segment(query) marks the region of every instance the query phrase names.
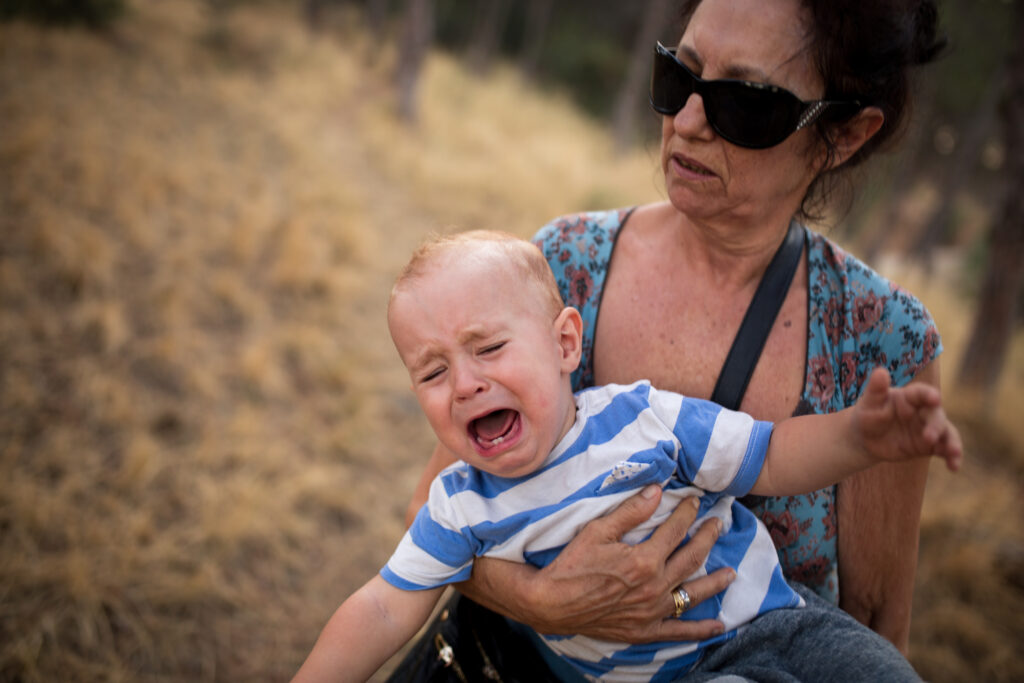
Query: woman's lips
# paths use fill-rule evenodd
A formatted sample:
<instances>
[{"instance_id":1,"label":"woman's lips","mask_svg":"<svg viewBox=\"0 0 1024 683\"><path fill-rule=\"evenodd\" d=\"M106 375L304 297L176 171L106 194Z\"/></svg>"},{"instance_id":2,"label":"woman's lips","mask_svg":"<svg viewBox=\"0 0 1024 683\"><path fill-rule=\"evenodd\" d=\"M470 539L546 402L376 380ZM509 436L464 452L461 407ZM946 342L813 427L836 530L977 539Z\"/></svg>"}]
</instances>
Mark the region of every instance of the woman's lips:
<instances>
[{"instance_id":1,"label":"woman's lips","mask_svg":"<svg viewBox=\"0 0 1024 683\"><path fill-rule=\"evenodd\" d=\"M671 162L676 173L682 176L698 179L708 179L717 175L705 166L688 157L676 154L671 156Z\"/></svg>"}]
</instances>

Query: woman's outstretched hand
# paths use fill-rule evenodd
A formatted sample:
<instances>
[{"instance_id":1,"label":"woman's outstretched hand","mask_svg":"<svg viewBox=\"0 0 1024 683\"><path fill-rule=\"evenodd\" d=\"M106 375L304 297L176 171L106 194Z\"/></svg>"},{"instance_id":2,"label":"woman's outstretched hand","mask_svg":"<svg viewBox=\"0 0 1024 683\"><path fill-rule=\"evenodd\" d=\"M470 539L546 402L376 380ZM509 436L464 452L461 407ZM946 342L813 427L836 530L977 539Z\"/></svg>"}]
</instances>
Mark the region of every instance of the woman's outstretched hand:
<instances>
[{"instance_id":1,"label":"woman's outstretched hand","mask_svg":"<svg viewBox=\"0 0 1024 683\"><path fill-rule=\"evenodd\" d=\"M653 515L661 498L661 489L653 484L620 505L616 510L587 524L550 565L541 570L492 558L477 558L472 582L460 585L460 590L487 607L530 625L538 632L548 634L580 634L601 639L637 643L665 640L700 640L722 632L722 623L715 620L690 621L671 618L674 608L672 593L681 583L691 598L691 607L724 590L735 577L733 570L726 567L706 576L682 583L702 565L719 534L719 521L706 522L684 547L676 549L697 516L696 498L684 500L648 540L633 546L622 542L623 535Z\"/></svg>"}]
</instances>

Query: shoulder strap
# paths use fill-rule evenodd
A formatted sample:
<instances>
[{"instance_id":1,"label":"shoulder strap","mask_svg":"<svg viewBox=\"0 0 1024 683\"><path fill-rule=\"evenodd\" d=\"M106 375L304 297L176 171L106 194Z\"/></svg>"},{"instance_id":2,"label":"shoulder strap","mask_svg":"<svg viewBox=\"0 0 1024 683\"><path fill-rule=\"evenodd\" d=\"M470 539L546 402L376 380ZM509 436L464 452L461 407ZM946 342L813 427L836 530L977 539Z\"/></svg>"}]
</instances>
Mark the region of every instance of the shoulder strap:
<instances>
[{"instance_id":1,"label":"shoulder strap","mask_svg":"<svg viewBox=\"0 0 1024 683\"><path fill-rule=\"evenodd\" d=\"M738 409L754 369L795 274L806 238L806 230L794 220L782 244L774 255L755 293L731 347L717 381L711 400L729 409Z\"/></svg>"}]
</instances>

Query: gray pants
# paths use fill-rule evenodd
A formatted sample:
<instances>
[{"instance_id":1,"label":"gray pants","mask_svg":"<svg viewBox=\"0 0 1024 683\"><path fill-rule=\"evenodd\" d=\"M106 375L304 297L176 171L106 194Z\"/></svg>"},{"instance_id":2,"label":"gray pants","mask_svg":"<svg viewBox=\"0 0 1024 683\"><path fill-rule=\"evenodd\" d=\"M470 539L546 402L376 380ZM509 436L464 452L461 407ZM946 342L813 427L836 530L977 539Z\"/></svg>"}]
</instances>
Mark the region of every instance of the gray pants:
<instances>
[{"instance_id":1,"label":"gray pants","mask_svg":"<svg viewBox=\"0 0 1024 683\"><path fill-rule=\"evenodd\" d=\"M740 631L737 637L710 649L690 673L682 679L688 683L756 681L760 683L792 683L801 681L888 682L921 680L909 663L891 643L801 585L793 583L793 587L807 602L806 608L774 610L758 617Z\"/></svg>"}]
</instances>

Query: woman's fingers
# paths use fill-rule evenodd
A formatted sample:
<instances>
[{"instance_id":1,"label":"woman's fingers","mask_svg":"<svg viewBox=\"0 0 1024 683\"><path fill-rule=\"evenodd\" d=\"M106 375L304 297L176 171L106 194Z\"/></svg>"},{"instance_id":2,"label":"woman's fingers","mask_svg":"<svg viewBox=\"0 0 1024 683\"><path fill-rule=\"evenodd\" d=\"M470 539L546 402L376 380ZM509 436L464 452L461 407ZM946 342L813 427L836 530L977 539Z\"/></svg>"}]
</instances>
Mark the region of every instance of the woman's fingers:
<instances>
[{"instance_id":1,"label":"woman's fingers","mask_svg":"<svg viewBox=\"0 0 1024 683\"><path fill-rule=\"evenodd\" d=\"M722 622L714 620L705 620L693 621L674 619L668 619L660 622L656 636L651 640L656 641L689 641L704 640L720 634L725 630Z\"/></svg>"},{"instance_id":2,"label":"woman's fingers","mask_svg":"<svg viewBox=\"0 0 1024 683\"><path fill-rule=\"evenodd\" d=\"M550 564L531 579L533 590L549 608L518 616L521 610L509 609L510 613L546 633L578 633L600 639L639 643L666 639L702 639L721 632L721 622L711 620L697 622L665 619L674 609L671 592L702 566L718 535L718 520L704 524L684 546L679 547L697 516L697 499L682 501L673 512L645 542L632 546L621 542L621 537L653 514L661 499L660 487L649 487L625 501L614 511L587 524ZM723 569L686 583L685 587L691 597L691 607L722 591L735 577L731 569Z\"/></svg>"},{"instance_id":3,"label":"woman's fingers","mask_svg":"<svg viewBox=\"0 0 1024 683\"><path fill-rule=\"evenodd\" d=\"M657 507L661 497L661 488L652 484L646 487L638 494L633 496L622 503L614 510L603 517L588 524L585 528L605 542L618 542L625 534L651 517Z\"/></svg>"},{"instance_id":4,"label":"woman's fingers","mask_svg":"<svg viewBox=\"0 0 1024 683\"><path fill-rule=\"evenodd\" d=\"M672 552L666 563L666 573L669 580L675 585L679 585L703 565L719 536L721 529L721 521L716 518L710 518L705 521L687 543L681 547L676 548L682 540L682 535L677 539ZM677 508L673 514L674 518L681 508L689 507L684 500ZM696 509L693 509L693 516L696 517ZM696 499L687 499L692 500L696 503Z\"/></svg>"},{"instance_id":5,"label":"woman's fingers","mask_svg":"<svg viewBox=\"0 0 1024 683\"><path fill-rule=\"evenodd\" d=\"M666 565L666 573L674 587L681 586L690 596L690 609L725 590L735 578L735 572L732 568L724 567L707 575L688 580L704 563L721 530L721 522L716 518L711 518L703 523L699 529L684 546L677 549L670 557ZM722 622L707 620L700 622L687 622L671 619L661 628L666 629L673 639L684 639L693 637L694 629L707 634L699 637L707 637L721 632ZM672 616L676 606L669 591L667 615Z\"/></svg>"},{"instance_id":6,"label":"woman's fingers","mask_svg":"<svg viewBox=\"0 0 1024 683\"><path fill-rule=\"evenodd\" d=\"M690 598L689 610L706 600L722 592L735 578L735 571L729 567L724 567L710 574L681 583L680 586L686 591ZM670 590L667 601L668 607L666 611L668 616L673 616L676 602L672 599L672 592Z\"/></svg>"},{"instance_id":7,"label":"woman's fingers","mask_svg":"<svg viewBox=\"0 0 1024 683\"><path fill-rule=\"evenodd\" d=\"M532 582L533 590L552 608L526 621L531 625L547 633L581 633L595 637L609 637L606 628L630 630L643 621L653 625L661 616L654 613L661 607L654 602L665 590L652 588L651 584L664 585L663 573L667 552L658 557L656 552L622 543L621 536L650 517L660 501L661 489L651 485L625 501L617 508L603 517L589 521L547 567L540 571Z\"/></svg>"},{"instance_id":8,"label":"woman's fingers","mask_svg":"<svg viewBox=\"0 0 1024 683\"><path fill-rule=\"evenodd\" d=\"M699 508L699 500L696 496L682 500L675 508L669 518L662 522L651 536L644 544L648 549L659 554L662 560L667 560L683 540L688 530L696 519ZM706 551L701 558L701 562L706 556ZM709 553L710 545L707 550Z\"/></svg>"}]
</instances>

